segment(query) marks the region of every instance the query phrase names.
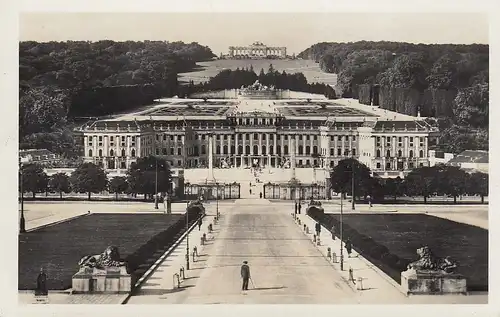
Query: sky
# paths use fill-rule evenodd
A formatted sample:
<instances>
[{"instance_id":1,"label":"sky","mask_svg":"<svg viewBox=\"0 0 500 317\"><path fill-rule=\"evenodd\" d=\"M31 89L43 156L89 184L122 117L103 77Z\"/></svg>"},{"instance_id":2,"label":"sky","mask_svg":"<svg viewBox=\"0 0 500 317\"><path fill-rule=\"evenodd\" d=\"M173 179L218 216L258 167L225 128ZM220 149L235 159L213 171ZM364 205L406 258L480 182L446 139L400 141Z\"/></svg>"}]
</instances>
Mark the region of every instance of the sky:
<instances>
[{"instance_id":1,"label":"sky","mask_svg":"<svg viewBox=\"0 0 500 317\"><path fill-rule=\"evenodd\" d=\"M94 41L106 39L118 41L132 40L136 41L149 40L196 42L210 47L215 54L228 53L228 46L245 46L258 41L270 46L286 46L288 54L298 53L318 42L347 42L363 40L372 41L396 41L418 43L451 43L468 44L475 43L488 44L488 16L480 13L312 13L181 13L85 13L77 12L48 13L38 12L36 13L21 13L19 17L20 40L49 41L84 40Z\"/></svg>"}]
</instances>

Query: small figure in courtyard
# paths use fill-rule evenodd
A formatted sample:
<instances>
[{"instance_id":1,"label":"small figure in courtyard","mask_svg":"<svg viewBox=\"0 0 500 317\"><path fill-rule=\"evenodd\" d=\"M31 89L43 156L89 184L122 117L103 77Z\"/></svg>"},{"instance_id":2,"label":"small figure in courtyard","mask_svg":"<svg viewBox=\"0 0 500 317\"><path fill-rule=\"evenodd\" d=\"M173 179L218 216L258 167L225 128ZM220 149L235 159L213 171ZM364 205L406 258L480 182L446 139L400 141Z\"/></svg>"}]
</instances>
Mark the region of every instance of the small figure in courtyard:
<instances>
[{"instance_id":1,"label":"small figure in courtyard","mask_svg":"<svg viewBox=\"0 0 500 317\"><path fill-rule=\"evenodd\" d=\"M297 214L298 206L297 201L295 201L295 206L294 213Z\"/></svg>"},{"instance_id":2,"label":"small figure in courtyard","mask_svg":"<svg viewBox=\"0 0 500 317\"><path fill-rule=\"evenodd\" d=\"M263 196L262 192L261 191L259 195L260 197L261 200Z\"/></svg>"},{"instance_id":3,"label":"small figure in courtyard","mask_svg":"<svg viewBox=\"0 0 500 317\"><path fill-rule=\"evenodd\" d=\"M318 221L315 226L316 234L319 238L321 230L321 225Z\"/></svg>"},{"instance_id":4,"label":"small figure in courtyard","mask_svg":"<svg viewBox=\"0 0 500 317\"><path fill-rule=\"evenodd\" d=\"M204 232L201 238L201 245L205 245L206 238L206 234Z\"/></svg>"},{"instance_id":5,"label":"small figure in courtyard","mask_svg":"<svg viewBox=\"0 0 500 317\"><path fill-rule=\"evenodd\" d=\"M336 230L335 226L333 225L331 229L332 239L333 240L335 240L335 236Z\"/></svg>"},{"instance_id":6,"label":"small figure in courtyard","mask_svg":"<svg viewBox=\"0 0 500 317\"><path fill-rule=\"evenodd\" d=\"M241 276L243 281L242 286L242 290L248 290L248 284L250 277L250 269L247 261L243 261L243 265L241 267Z\"/></svg>"},{"instance_id":7,"label":"small figure in courtyard","mask_svg":"<svg viewBox=\"0 0 500 317\"><path fill-rule=\"evenodd\" d=\"M199 232L200 231L201 231L202 222L202 218L201 217L198 221Z\"/></svg>"},{"instance_id":8,"label":"small figure in courtyard","mask_svg":"<svg viewBox=\"0 0 500 317\"><path fill-rule=\"evenodd\" d=\"M252 190L250 188L249 192L250 196L252 194Z\"/></svg>"},{"instance_id":9,"label":"small figure in courtyard","mask_svg":"<svg viewBox=\"0 0 500 317\"><path fill-rule=\"evenodd\" d=\"M35 296L44 296L48 295L47 282L47 276L43 269L44 268L40 268L40 273L38 274L37 281L37 286L35 290Z\"/></svg>"},{"instance_id":10,"label":"small figure in courtyard","mask_svg":"<svg viewBox=\"0 0 500 317\"><path fill-rule=\"evenodd\" d=\"M209 233L211 233L213 229L212 226L211 222L208 226Z\"/></svg>"},{"instance_id":11,"label":"small figure in courtyard","mask_svg":"<svg viewBox=\"0 0 500 317\"><path fill-rule=\"evenodd\" d=\"M301 203L299 200L298 209L298 214L301 214Z\"/></svg>"},{"instance_id":12,"label":"small figure in courtyard","mask_svg":"<svg viewBox=\"0 0 500 317\"><path fill-rule=\"evenodd\" d=\"M345 248L348 254L349 259L352 251L352 244L349 237L348 239L347 237L345 244Z\"/></svg>"}]
</instances>

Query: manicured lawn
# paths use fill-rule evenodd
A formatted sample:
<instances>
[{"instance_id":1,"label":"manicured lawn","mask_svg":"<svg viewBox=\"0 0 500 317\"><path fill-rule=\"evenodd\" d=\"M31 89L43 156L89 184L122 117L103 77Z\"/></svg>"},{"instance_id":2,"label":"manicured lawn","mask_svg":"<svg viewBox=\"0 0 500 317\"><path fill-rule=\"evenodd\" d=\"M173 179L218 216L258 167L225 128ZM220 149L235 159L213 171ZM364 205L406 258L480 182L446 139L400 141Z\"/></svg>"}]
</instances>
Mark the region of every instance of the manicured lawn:
<instances>
[{"instance_id":1,"label":"manicured lawn","mask_svg":"<svg viewBox=\"0 0 500 317\"><path fill-rule=\"evenodd\" d=\"M34 289L36 285L36 278L42 266L48 275L48 289L59 290L71 288L71 278L78 270L78 262L84 255L93 255L102 253L108 245L116 245L119 249L121 258L125 258L133 253L147 242L154 236L165 230L181 219L184 215L174 214L170 215L158 214L90 214L62 223L19 235L19 277L18 286L20 290L27 289Z\"/></svg>"},{"instance_id":2,"label":"manicured lawn","mask_svg":"<svg viewBox=\"0 0 500 317\"><path fill-rule=\"evenodd\" d=\"M428 245L436 256L443 257L449 256L459 264L457 272L468 278L468 290L487 290L488 286L488 230L436 217L420 214L353 214L344 216L344 222L360 233L370 237L376 242L388 248L389 252L410 261L417 261L416 249L424 245ZM378 267L399 282L399 272L392 272L390 268L383 265ZM340 215L327 215L338 219ZM352 246L356 249L356 245Z\"/></svg>"},{"instance_id":3,"label":"manicured lawn","mask_svg":"<svg viewBox=\"0 0 500 317\"><path fill-rule=\"evenodd\" d=\"M214 77L220 72L225 69L235 70L238 68L243 69L252 67L258 75L261 69L267 72L270 64L272 64L274 69L280 72L285 71L288 73L303 73L309 83L319 82L335 86L337 82L337 75L323 72L319 67L319 64L309 60L278 60L256 59L250 59L246 60L217 60L205 62L198 62L200 69L190 72L179 74L179 81L186 82L193 80L195 84L202 82L208 81L210 77Z\"/></svg>"}]
</instances>

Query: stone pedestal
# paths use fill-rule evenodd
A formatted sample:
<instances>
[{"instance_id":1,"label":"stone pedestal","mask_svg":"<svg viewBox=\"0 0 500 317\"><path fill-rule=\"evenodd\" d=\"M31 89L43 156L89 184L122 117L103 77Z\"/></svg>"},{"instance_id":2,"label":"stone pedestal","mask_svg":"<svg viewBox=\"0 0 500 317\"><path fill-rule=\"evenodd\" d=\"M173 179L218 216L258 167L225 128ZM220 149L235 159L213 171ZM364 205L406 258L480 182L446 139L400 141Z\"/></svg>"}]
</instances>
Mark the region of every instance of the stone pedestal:
<instances>
[{"instance_id":1,"label":"stone pedestal","mask_svg":"<svg viewBox=\"0 0 500 317\"><path fill-rule=\"evenodd\" d=\"M127 273L125 266L121 267L111 267L103 270L101 269L83 268L72 277L72 293L78 294L85 293L93 294L98 293L117 294L130 292L132 287L131 275Z\"/></svg>"},{"instance_id":2,"label":"stone pedestal","mask_svg":"<svg viewBox=\"0 0 500 317\"><path fill-rule=\"evenodd\" d=\"M408 295L429 295L452 294L466 294L467 291L466 278L458 274L452 273L450 274L437 271L424 271L408 270L401 273L401 285L404 292Z\"/></svg>"}]
</instances>

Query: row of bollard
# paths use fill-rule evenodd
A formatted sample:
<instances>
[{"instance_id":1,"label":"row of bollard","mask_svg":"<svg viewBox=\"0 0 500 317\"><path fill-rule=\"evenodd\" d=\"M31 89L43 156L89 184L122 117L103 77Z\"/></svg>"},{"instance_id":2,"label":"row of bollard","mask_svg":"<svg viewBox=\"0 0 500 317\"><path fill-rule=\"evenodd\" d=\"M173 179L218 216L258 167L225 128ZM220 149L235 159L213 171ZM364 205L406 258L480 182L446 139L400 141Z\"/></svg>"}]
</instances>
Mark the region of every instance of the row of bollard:
<instances>
[{"instance_id":1,"label":"row of bollard","mask_svg":"<svg viewBox=\"0 0 500 317\"><path fill-rule=\"evenodd\" d=\"M177 285L177 288L180 288L182 282L186 279L184 266L179 269L179 273L175 273L173 276L173 288L175 289Z\"/></svg>"}]
</instances>

